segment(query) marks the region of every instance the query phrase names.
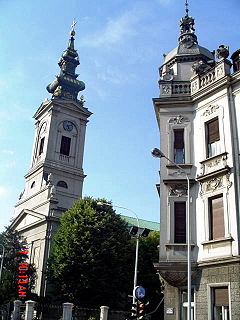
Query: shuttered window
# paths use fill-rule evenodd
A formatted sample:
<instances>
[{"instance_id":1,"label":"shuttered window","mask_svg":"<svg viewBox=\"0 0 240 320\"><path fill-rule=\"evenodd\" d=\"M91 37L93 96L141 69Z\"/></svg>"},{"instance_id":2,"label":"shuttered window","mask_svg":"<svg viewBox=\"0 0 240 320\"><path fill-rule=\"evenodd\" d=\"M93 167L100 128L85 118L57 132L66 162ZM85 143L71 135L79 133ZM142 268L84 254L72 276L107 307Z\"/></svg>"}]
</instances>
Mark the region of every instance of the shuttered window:
<instances>
[{"instance_id":1,"label":"shuttered window","mask_svg":"<svg viewBox=\"0 0 240 320\"><path fill-rule=\"evenodd\" d=\"M186 202L175 202L174 205L174 242L177 243L186 243Z\"/></svg>"},{"instance_id":2,"label":"shuttered window","mask_svg":"<svg viewBox=\"0 0 240 320\"><path fill-rule=\"evenodd\" d=\"M227 287L223 287L221 288L213 288L214 290L214 305L217 306L229 306L229 300L228 289Z\"/></svg>"},{"instance_id":3,"label":"shuttered window","mask_svg":"<svg viewBox=\"0 0 240 320\"><path fill-rule=\"evenodd\" d=\"M208 143L210 144L220 140L219 129L219 123L218 118L217 118L212 121L207 123L208 135Z\"/></svg>"},{"instance_id":4,"label":"shuttered window","mask_svg":"<svg viewBox=\"0 0 240 320\"><path fill-rule=\"evenodd\" d=\"M178 164L182 164L185 163L184 150L184 129L178 129L174 130L174 162Z\"/></svg>"},{"instance_id":5,"label":"shuttered window","mask_svg":"<svg viewBox=\"0 0 240 320\"><path fill-rule=\"evenodd\" d=\"M219 122L218 118L215 118L215 119L207 123L206 122L206 127L207 145L207 153L208 157L214 156L220 153L220 141L219 126Z\"/></svg>"},{"instance_id":6,"label":"shuttered window","mask_svg":"<svg viewBox=\"0 0 240 320\"><path fill-rule=\"evenodd\" d=\"M209 201L209 213L210 215L209 219L210 229L210 240L212 240L224 237L225 233L224 222L224 212L223 199L223 195L221 195L216 198L210 198Z\"/></svg>"},{"instance_id":7,"label":"shuttered window","mask_svg":"<svg viewBox=\"0 0 240 320\"><path fill-rule=\"evenodd\" d=\"M64 136L62 136L60 149L60 153L64 155L69 156L70 151L71 139L71 138Z\"/></svg>"},{"instance_id":8,"label":"shuttered window","mask_svg":"<svg viewBox=\"0 0 240 320\"><path fill-rule=\"evenodd\" d=\"M228 288L226 287L221 287L217 288L212 288L212 306L211 311L212 309L212 315L211 319L218 320L228 320L230 319L229 304L229 295Z\"/></svg>"}]
</instances>

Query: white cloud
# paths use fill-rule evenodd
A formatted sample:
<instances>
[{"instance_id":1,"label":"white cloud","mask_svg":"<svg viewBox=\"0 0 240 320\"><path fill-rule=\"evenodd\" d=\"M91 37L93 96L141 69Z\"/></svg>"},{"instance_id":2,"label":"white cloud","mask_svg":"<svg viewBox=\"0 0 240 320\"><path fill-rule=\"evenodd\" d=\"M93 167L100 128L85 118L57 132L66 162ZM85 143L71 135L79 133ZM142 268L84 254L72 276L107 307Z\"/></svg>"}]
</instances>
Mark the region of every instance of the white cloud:
<instances>
[{"instance_id":1,"label":"white cloud","mask_svg":"<svg viewBox=\"0 0 240 320\"><path fill-rule=\"evenodd\" d=\"M115 19L109 19L104 29L91 36L89 34L88 39L84 39L84 44L87 45L95 47L111 45L122 41L127 37L133 36L137 33L135 28L134 27L138 19L137 18L132 12L127 12Z\"/></svg>"},{"instance_id":2,"label":"white cloud","mask_svg":"<svg viewBox=\"0 0 240 320\"><path fill-rule=\"evenodd\" d=\"M2 150L1 152L5 154L12 155L14 155L14 151L10 150Z\"/></svg>"},{"instance_id":3,"label":"white cloud","mask_svg":"<svg viewBox=\"0 0 240 320\"><path fill-rule=\"evenodd\" d=\"M134 79L137 77L133 74L128 73L126 76L126 73L122 73L118 68L109 66L102 70L105 70L97 74L98 79L102 80L103 81L110 82L114 84L120 84L125 83L132 79Z\"/></svg>"},{"instance_id":4,"label":"white cloud","mask_svg":"<svg viewBox=\"0 0 240 320\"><path fill-rule=\"evenodd\" d=\"M10 161L7 162L2 164L0 162L0 167L3 168L7 169L11 168L15 168L17 164L18 163L14 160Z\"/></svg>"},{"instance_id":5,"label":"white cloud","mask_svg":"<svg viewBox=\"0 0 240 320\"><path fill-rule=\"evenodd\" d=\"M9 195L9 191L7 187L3 186L0 186L0 198L4 198Z\"/></svg>"}]
</instances>

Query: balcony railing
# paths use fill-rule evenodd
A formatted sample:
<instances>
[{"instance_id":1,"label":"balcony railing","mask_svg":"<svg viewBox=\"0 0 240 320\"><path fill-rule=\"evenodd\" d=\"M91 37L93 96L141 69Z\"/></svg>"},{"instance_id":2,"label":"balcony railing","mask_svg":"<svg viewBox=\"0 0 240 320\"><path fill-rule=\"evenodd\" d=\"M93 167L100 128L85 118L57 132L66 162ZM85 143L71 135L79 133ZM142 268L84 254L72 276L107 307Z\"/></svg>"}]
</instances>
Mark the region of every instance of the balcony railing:
<instances>
[{"instance_id":1,"label":"balcony railing","mask_svg":"<svg viewBox=\"0 0 240 320\"><path fill-rule=\"evenodd\" d=\"M65 155L61 154L59 154L59 160L69 163L70 161L70 156Z\"/></svg>"},{"instance_id":2,"label":"balcony railing","mask_svg":"<svg viewBox=\"0 0 240 320\"><path fill-rule=\"evenodd\" d=\"M190 95L191 93L191 86L189 81L182 81L171 83L172 82L162 81L160 79L159 83L161 96L165 96Z\"/></svg>"}]
</instances>

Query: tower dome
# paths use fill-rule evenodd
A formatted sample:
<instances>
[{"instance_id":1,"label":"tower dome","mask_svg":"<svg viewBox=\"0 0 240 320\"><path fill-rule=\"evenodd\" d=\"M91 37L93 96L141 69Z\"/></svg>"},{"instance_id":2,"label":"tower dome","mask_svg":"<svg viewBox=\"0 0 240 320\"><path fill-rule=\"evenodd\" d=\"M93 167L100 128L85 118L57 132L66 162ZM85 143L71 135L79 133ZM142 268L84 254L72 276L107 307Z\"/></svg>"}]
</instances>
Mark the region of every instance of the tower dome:
<instances>
[{"instance_id":1,"label":"tower dome","mask_svg":"<svg viewBox=\"0 0 240 320\"><path fill-rule=\"evenodd\" d=\"M199 45L198 42L194 27L194 18L188 15L188 8L186 8L186 14L180 21L180 35L178 40L179 42L178 46L172 50L168 54L164 54L164 61L163 65L159 68L160 76L160 81L163 80L189 81L193 74L192 66L197 62L200 62L206 65L210 64L214 62L214 54L207 49Z\"/></svg>"}]
</instances>

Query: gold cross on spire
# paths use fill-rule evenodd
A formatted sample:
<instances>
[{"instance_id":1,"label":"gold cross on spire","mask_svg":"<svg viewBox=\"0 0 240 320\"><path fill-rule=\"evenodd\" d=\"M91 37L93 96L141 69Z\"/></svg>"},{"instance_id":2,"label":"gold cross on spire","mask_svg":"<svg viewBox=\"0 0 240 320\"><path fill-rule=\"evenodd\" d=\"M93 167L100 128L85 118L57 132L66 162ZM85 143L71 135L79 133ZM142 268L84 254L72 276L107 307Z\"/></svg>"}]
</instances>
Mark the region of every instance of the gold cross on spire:
<instances>
[{"instance_id":1,"label":"gold cross on spire","mask_svg":"<svg viewBox=\"0 0 240 320\"><path fill-rule=\"evenodd\" d=\"M75 35L75 30L74 29L77 22L76 23L75 18L72 23L71 28L70 34L73 35Z\"/></svg>"}]
</instances>

